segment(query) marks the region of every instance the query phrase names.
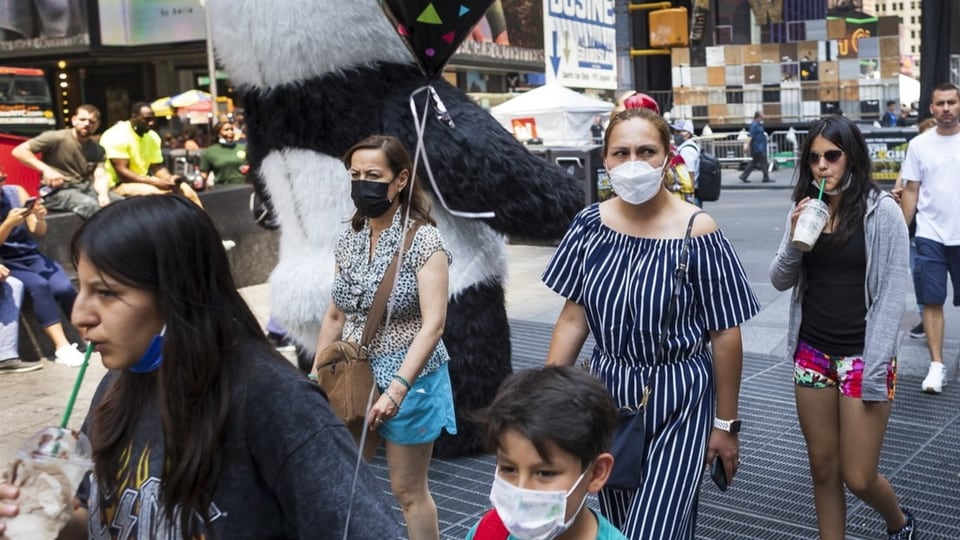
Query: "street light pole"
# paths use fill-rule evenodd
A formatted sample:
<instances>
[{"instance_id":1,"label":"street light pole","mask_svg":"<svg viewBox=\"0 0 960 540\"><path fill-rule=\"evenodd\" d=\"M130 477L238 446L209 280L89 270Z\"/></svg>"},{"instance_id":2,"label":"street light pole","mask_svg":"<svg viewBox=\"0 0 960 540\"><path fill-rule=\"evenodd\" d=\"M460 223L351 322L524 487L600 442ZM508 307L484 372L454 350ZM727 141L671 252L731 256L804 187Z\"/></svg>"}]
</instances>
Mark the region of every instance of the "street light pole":
<instances>
[{"instance_id":1,"label":"street light pole","mask_svg":"<svg viewBox=\"0 0 960 540\"><path fill-rule=\"evenodd\" d=\"M216 123L218 111L217 100L218 95L217 90L216 65L214 49L212 38L212 32L211 19L209 11L205 4L205 0L200 0L201 5L205 11L206 37L207 60L208 64L209 82L209 92L211 96L211 109L214 123Z\"/></svg>"},{"instance_id":2,"label":"street light pole","mask_svg":"<svg viewBox=\"0 0 960 540\"><path fill-rule=\"evenodd\" d=\"M614 9L615 13L616 45L618 93L635 88L633 69L633 60L630 54L632 46L632 23L629 8L630 0L616 0Z\"/></svg>"}]
</instances>

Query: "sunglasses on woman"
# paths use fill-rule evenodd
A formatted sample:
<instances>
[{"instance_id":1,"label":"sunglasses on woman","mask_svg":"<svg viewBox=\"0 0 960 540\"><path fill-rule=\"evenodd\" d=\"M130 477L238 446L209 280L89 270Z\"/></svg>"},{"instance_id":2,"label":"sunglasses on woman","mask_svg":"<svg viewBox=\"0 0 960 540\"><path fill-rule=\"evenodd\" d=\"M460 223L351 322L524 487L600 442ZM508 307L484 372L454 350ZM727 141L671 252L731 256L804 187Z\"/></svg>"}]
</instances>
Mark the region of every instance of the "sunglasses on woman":
<instances>
[{"instance_id":1,"label":"sunglasses on woman","mask_svg":"<svg viewBox=\"0 0 960 540\"><path fill-rule=\"evenodd\" d=\"M829 150L822 154L812 151L808 154L807 162L811 165L815 165L819 164L821 157L829 163L835 163L840 159L843 154L843 150Z\"/></svg>"}]
</instances>

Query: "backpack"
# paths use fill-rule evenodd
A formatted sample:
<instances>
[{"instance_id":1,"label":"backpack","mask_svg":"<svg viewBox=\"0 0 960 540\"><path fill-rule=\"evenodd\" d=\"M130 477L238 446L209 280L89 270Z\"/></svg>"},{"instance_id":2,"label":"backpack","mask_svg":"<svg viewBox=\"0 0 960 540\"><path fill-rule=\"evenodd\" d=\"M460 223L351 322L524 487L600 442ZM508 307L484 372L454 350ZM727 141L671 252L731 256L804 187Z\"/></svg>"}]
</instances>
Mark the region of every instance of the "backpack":
<instances>
[{"instance_id":1,"label":"backpack","mask_svg":"<svg viewBox=\"0 0 960 540\"><path fill-rule=\"evenodd\" d=\"M721 192L722 172L721 165L716 156L709 152L705 151L701 151L698 171L699 173L697 185L695 192L697 196L701 201L710 202L718 200Z\"/></svg>"},{"instance_id":2,"label":"backpack","mask_svg":"<svg viewBox=\"0 0 960 540\"><path fill-rule=\"evenodd\" d=\"M694 192L697 199L702 202L713 202L719 199L721 189L722 173L720 162L715 155L702 149L695 140L689 139L679 146L676 153L679 157L679 150L685 146L689 145L697 149L699 156L698 172L695 185Z\"/></svg>"}]
</instances>

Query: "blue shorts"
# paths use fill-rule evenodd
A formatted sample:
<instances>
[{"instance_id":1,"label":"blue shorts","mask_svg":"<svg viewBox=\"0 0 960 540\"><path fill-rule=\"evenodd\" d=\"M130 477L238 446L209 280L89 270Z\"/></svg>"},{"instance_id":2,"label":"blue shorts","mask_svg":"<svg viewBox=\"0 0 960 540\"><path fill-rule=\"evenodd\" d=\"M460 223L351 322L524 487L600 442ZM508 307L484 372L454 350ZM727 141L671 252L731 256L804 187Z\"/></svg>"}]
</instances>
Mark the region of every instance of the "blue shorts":
<instances>
[{"instance_id":1,"label":"blue shorts","mask_svg":"<svg viewBox=\"0 0 960 540\"><path fill-rule=\"evenodd\" d=\"M925 305L944 305L947 295L947 275L949 274L953 287L953 306L960 306L960 246L946 246L930 239L916 237L915 241L917 252L914 275L914 285L918 304Z\"/></svg>"},{"instance_id":2,"label":"blue shorts","mask_svg":"<svg viewBox=\"0 0 960 540\"><path fill-rule=\"evenodd\" d=\"M444 429L451 434L457 434L455 413L448 364L444 363L434 372L417 378L401 404L399 413L381 426L378 430L379 435L392 443L404 445L415 445L435 441Z\"/></svg>"}]
</instances>

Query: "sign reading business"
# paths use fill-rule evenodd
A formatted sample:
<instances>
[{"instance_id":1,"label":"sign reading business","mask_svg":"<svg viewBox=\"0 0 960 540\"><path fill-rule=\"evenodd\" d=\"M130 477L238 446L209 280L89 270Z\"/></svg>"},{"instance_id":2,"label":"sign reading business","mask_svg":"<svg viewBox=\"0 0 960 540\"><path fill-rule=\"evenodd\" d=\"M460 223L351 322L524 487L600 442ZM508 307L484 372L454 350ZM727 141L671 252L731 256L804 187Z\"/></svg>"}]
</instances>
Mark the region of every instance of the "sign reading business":
<instances>
[{"instance_id":1,"label":"sign reading business","mask_svg":"<svg viewBox=\"0 0 960 540\"><path fill-rule=\"evenodd\" d=\"M556 82L564 86L580 88L617 89L615 41L616 37L614 8L615 0L544 0L544 47L547 82Z\"/></svg>"}]
</instances>

